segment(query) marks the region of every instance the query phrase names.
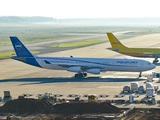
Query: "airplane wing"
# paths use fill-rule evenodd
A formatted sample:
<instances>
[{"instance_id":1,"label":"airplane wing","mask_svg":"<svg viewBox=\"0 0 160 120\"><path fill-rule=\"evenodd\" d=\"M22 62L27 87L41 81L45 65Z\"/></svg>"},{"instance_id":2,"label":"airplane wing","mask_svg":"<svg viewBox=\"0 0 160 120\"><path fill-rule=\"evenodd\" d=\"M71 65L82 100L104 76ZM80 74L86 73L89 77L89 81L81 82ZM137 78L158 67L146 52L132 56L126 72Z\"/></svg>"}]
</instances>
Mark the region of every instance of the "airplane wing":
<instances>
[{"instance_id":1,"label":"airplane wing","mask_svg":"<svg viewBox=\"0 0 160 120\"><path fill-rule=\"evenodd\" d=\"M46 60L43 61L47 64L56 65L57 65L65 68L77 66L78 66L82 67L80 68L84 70L84 69L93 68L91 67L90 67L86 65L87 66L83 65L80 65L76 63L71 63L73 64L69 63L58 63L60 62L56 63L52 63ZM96 68L95 66L94 68Z\"/></svg>"},{"instance_id":2,"label":"airplane wing","mask_svg":"<svg viewBox=\"0 0 160 120\"><path fill-rule=\"evenodd\" d=\"M119 48L108 48L106 49L114 51L119 52Z\"/></svg>"},{"instance_id":3,"label":"airplane wing","mask_svg":"<svg viewBox=\"0 0 160 120\"><path fill-rule=\"evenodd\" d=\"M150 56L148 57L160 57L160 54L153 53L147 52L143 52L139 54Z\"/></svg>"}]
</instances>

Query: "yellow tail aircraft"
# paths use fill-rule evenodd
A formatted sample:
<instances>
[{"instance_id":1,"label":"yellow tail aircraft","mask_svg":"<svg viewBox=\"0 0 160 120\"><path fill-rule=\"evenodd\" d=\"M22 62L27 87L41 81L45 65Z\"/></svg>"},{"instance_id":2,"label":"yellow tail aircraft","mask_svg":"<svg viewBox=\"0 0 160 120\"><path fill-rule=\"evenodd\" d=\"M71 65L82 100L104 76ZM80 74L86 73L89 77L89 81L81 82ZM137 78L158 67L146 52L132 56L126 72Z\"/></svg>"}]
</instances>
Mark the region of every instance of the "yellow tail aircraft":
<instances>
[{"instance_id":1,"label":"yellow tail aircraft","mask_svg":"<svg viewBox=\"0 0 160 120\"><path fill-rule=\"evenodd\" d=\"M159 61L158 58L160 58L160 49L156 48L129 48L125 46L111 33L107 33L110 43L112 47L113 48L107 48L109 49L117 52L123 54L136 57L142 57L151 58L155 58L155 61L154 59L153 63L157 63Z\"/></svg>"}]
</instances>

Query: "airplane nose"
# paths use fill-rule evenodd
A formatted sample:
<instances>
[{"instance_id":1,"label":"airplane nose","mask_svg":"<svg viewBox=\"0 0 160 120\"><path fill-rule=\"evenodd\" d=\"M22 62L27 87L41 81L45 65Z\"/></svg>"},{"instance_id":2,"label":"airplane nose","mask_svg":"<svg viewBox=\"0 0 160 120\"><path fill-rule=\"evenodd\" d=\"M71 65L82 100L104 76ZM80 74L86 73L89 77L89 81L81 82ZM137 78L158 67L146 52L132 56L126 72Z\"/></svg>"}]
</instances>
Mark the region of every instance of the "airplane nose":
<instances>
[{"instance_id":1,"label":"airplane nose","mask_svg":"<svg viewBox=\"0 0 160 120\"><path fill-rule=\"evenodd\" d=\"M156 65L152 64L151 66L151 70L152 69L156 68Z\"/></svg>"}]
</instances>

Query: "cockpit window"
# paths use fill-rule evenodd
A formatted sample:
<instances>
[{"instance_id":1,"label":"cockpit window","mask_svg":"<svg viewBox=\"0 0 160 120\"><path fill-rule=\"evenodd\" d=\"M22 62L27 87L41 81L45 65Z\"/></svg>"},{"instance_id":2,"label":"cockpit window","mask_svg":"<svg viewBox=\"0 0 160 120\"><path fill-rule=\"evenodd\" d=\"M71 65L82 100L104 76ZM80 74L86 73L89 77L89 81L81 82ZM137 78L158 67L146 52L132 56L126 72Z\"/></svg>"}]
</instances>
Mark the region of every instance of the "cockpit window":
<instances>
[{"instance_id":1,"label":"cockpit window","mask_svg":"<svg viewBox=\"0 0 160 120\"><path fill-rule=\"evenodd\" d=\"M150 61L149 63L148 61L148 65L151 65Z\"/></svg>"}]
</instances>

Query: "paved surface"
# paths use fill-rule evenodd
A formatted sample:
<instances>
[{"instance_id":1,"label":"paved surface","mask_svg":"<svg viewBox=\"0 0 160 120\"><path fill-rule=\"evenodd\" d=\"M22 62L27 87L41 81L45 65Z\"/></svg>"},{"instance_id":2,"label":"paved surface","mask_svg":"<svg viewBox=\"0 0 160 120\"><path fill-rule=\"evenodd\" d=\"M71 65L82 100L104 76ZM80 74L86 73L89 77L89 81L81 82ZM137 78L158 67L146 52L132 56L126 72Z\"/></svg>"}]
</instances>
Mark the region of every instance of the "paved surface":
<instances>
[{"instance_id":1,"label":"paved surface","mask_svg":"<svg viewBox=\"0 0 160 120\"><path fill-rule=\"evenodd\" d=\"M145 85L145 78L137 79L139 73L121 72L111 72L103 73L99 75L95 75L89 74L88 78L80 79L73 79L74 74L66 71L47 70L43 69L34 67L11 59L0 60L0 81L1 79L0 88L0 96L3 96L3 90L10 90L12 97L17 98L18 95L26 93L32 93L35 97L39 93L49 92L56 93L61 93L65 96L71 93L79 94L83 95L84 94L109 94L109 97L103 99L118 99L114 97L115 94L119 94L122 90L124 85L130 85L130 81L138 81L140 85ZM44 55L51 56L49 55L64 56L68 56L73 55L71 56L86 57L112 57L129 58L129 56L122 55L112 51L107 50L106 48L110 47L110 43L107 42L102 44L71 50L64 51L51 53ZM157 46L160 42L159 43L160 34L150 34L152 35L147 35L131 38L125 39L120 42L124 43L127 47L140 47L138 46L147 47L152 47ZM147 75L153 72L153 71L160 72L160 67L158 67L151 71L143 72L143 76ZM129 99L129 95L124 95L123 99ZM145 95L141 95L140 97L135 99L140 99L145 98ZM156 81L152 83L159 85L158 80L154 80ZM160 100L160 94L155 97ZM145 59L151 61L154 59ZM126 107L124 106L118 106L121 107Z\"/></svg>"}]
</instances>

